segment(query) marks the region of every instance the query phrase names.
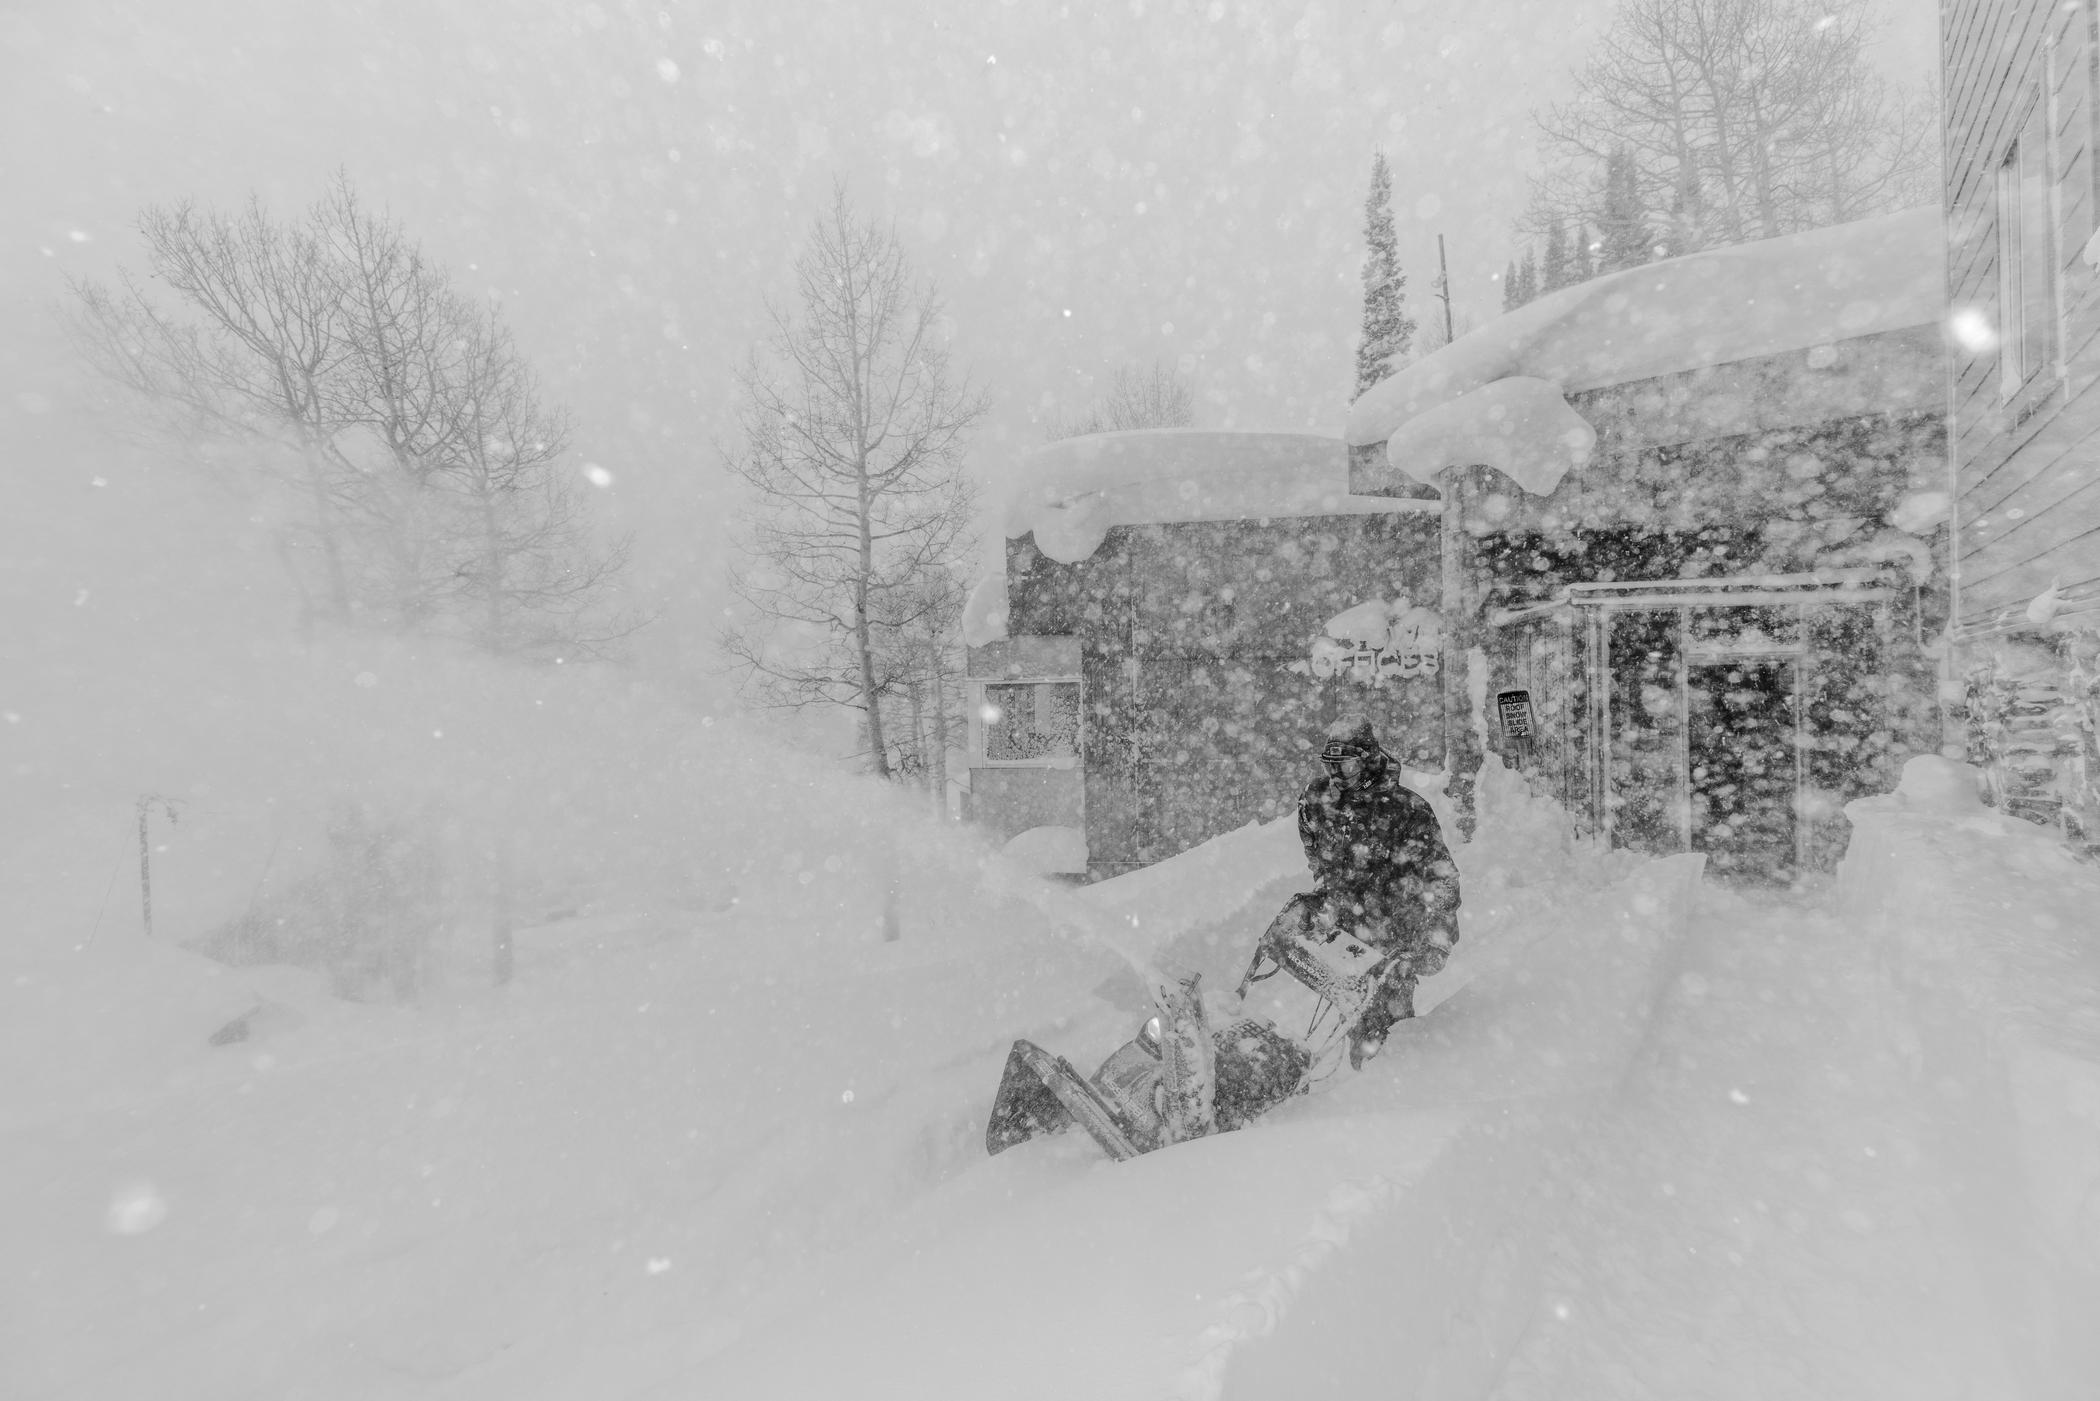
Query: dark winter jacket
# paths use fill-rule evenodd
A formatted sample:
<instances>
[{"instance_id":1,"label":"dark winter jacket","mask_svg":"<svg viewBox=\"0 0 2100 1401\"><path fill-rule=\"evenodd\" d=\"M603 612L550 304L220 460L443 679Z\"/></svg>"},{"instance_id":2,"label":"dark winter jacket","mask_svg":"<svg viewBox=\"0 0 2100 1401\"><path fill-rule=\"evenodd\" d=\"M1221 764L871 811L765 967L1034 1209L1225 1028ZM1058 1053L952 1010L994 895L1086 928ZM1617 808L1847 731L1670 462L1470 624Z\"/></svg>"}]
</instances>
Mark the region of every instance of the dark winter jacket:
<instances>
[{"instance_id":1,"label":"dark winter jacket","mask_svg":"<svg viewBox=\"0 0 2100 1401\"><path fill-rule=\"evenodd\" d=\"M1448 949L1458 938L1459 878L1429 803L1388 772L1355 789L1326 774L1312 781L1301 796L1298 811L1299 832L1310 867L1324 893L1336 903L1343 923L1371 942L1409 948L1434 943Z\"/></svg>"}]
</instances>

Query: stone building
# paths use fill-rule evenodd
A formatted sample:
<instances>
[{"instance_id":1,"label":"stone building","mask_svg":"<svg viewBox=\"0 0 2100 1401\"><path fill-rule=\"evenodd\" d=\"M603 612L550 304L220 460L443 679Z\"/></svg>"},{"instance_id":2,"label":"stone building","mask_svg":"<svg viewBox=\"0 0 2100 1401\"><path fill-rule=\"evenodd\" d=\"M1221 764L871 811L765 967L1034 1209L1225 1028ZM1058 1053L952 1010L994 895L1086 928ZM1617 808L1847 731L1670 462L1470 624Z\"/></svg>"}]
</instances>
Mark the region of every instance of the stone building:
<instances>
[{"instance_id":1,"label":"stone building","mask_svg":"<svg viewBox=\"0 0 2100 1401\"><path fill-rule=\"evenodd\" d=\"M1368 391L1348 419L1357 493L1439 491L1446 704L1452 713L1454 793L1486 749L1528 770L1590 831L1644 852L1706 851L1713 871L1772 881L1831 866L1845 845L1844 801L1889 788L1902 758L1940 744L1933 645L1945 618L1945 450L1937 212L1925 210L1654 263L1559 291L1507 315Z\"/></svg>"},{"instance_id":2,"label":"stone building","mask_svg":"<svg viewBox=\"0 0 2100 1401\"><path fill-rule=\"evenodd\" d=\"M972 599L970 816L1050 866L1098 878L1154 862L1234 826L1282 814L1309 773L1326 724L1345 710L1368 711L1406 766L1442 773L1467 827L1471 778L1483 760L1520 766L1588 831L1638 851L1705 851L1715 872L1774 882L1833 866L1847 839L1843 803L1890 787L1904 757L1941 746L1937 650L1948 612L1942 243L1934 209L1657 262L1549 294L1407 367L1357 400L1342 441L1287 435L1150 432L1067 439L1025 462L1005 527L1005 569Z\"/></svg>"}]
</instances>

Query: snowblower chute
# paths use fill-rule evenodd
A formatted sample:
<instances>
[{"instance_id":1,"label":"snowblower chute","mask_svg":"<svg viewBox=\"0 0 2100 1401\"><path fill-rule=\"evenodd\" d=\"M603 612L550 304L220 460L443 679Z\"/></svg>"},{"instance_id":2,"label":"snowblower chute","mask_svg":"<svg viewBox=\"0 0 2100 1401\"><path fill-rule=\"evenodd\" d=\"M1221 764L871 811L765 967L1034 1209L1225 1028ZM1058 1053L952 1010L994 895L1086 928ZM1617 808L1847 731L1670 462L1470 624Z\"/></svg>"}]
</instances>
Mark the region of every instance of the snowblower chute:
<instances>
[{"instance_id":1,"label":"snowblower chute","mask_svg":"<svg viewBox=\"0 0 2100 1401\"><path fill-rule=\"evenodd\" d=\"M1010 1051L985 1135L987 1151L994 1155L1034 1137L1059 1132L1077 1123L1116 1161L1219 1131L1238 1129L1333 1070L1341 1043L1368 1005L1391 961L1386 954L1349 937L1308 932L1305 923L1281 916L1265 934L1237 992L1242 1012L1221 1026L1212 1026L1196 975L1156 978L1151 992L1156 1013L1088 1078L1067 1061L1024 1039ZM1306 994L1311 1009L1302 1038L1285 1035L1271 1020L1243 1011L1248 988L1282 971Z\"/></svg>"}]
</instances>

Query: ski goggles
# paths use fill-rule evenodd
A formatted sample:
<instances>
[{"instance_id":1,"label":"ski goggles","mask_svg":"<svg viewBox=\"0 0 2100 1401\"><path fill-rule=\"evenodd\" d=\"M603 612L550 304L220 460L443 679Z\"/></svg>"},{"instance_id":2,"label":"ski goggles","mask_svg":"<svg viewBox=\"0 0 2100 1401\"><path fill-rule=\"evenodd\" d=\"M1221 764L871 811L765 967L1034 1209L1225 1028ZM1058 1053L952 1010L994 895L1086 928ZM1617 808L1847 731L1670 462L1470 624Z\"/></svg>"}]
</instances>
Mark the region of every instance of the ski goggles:
<instances>
[{"instance_id":1,"label":"ski goggles","mask_svg":"<svg viewBox=\"0 0 2100 1401\"><path fill-rule=\"evenodd\" d=\"M1323 750L1321 759L1331 776L1341 780L1354 780L1364 772L1367 760L1359 751L1350 748L1340 741L1330 741Z\"/></svg>"}]
</instances>

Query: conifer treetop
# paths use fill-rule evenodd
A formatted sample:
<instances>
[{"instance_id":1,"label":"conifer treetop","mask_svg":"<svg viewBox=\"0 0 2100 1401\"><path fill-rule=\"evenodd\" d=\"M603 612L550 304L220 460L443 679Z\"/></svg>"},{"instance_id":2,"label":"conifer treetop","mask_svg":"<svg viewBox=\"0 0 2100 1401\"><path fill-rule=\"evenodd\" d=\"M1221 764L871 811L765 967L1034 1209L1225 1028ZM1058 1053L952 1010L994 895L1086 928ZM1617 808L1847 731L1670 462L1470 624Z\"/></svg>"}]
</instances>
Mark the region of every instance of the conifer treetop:
<instances>
[{"instance_id":1,"label":"conifer treetop","mask_svg":"<svg viewBox=\"0 0 2100 1401\"><path fill-rule=\"evenodd\" d=\"M1365 258L1363 266L1363 315L1357 355L1354 397L1391 375L1410 347L1416 324L1405 313L1405 276L1400 271L1397 254L1397 238L1390 206L1392 185L1389 167L1382 151L1376 153L1365 208Z\"/></svg>"}]
</instances>

